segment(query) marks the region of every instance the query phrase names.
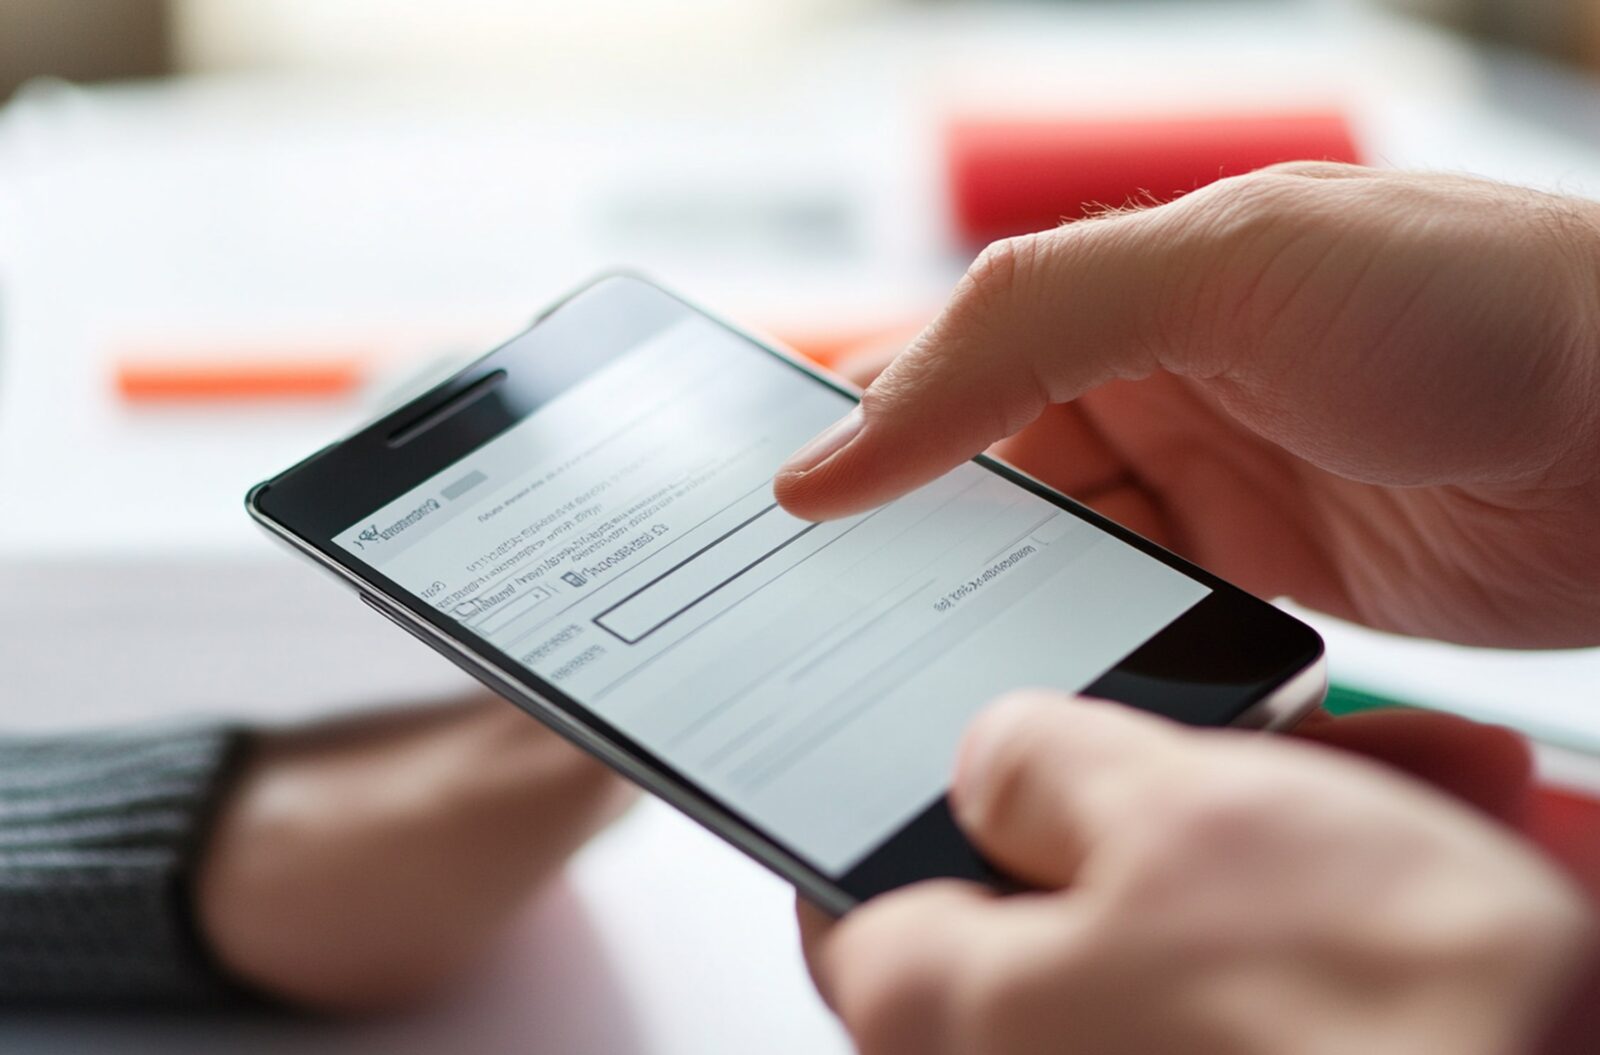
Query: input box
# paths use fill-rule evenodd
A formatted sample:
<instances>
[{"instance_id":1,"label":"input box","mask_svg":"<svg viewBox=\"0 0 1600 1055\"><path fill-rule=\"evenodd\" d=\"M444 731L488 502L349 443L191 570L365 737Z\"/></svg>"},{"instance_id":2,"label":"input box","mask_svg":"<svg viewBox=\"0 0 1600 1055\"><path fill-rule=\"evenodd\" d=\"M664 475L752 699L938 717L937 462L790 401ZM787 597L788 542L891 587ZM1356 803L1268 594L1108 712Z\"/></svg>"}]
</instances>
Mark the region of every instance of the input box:
<instances>
[{"instance_id":1,"label":"input box","mask_svg":"<svg viewBox=\"0 0 1600 1055\"><path fill-rule=\"evenodd\" d=\"M771 503L757 513L676 564L594 617L593 622L626 644L636 644L717 593L819 525L796 518Z\"/></svg>"}]
</instances>

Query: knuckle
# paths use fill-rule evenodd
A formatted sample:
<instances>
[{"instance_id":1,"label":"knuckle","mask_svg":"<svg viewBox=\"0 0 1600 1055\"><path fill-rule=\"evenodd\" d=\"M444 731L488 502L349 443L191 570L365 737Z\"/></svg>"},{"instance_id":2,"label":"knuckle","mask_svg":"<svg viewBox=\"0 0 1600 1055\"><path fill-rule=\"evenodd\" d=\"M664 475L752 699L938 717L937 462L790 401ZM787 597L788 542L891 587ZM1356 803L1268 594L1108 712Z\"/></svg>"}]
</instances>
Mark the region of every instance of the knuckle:
<instances>
[{"instance_id":1,"label":"knuckle","mask_svg":"<svg viewBox=\"0 0 1600 1055\"><path fill-rule=\"evenodd\" d=\"M1208 206L1216 215L1227 219L1233 228L1248 230L1254 223L1275 222L1285 217L1298 215L1305 209L1309 198L1318 192L1319 184L1290 172L1279 171L1275 168L1220 180L1190 196L1187 201Z\"/></svg>"},{"instance_id":2,"label":"knuckle","mask_svg":"<svg viewBox=\"0 0 1600 1055\"><path fill-rule=\"evenodd\" d=\"M1033 234L1004 239L993 243L985 248L969 267L961 285L959 300L975 300L981 307L1002 303L1019 287L1029 280L1037 262L1038 240Z\"/></svg>"},{"instance_id":3,"label":"knuckle","mask_svg":"<svg viewBox=\"0 0 1600 1055\"><path fill-rule=\"evenodd\" d=\"M886 374L879 377L875 382L864 389L860 401L862 413L871 421L880 415L887 411L896 399L899 386L894 376Z\"/></svg>"},{"instance_id":4,"label":"knuckle","mask_svg":"<svg viewBox=\"0 0 1600 1055\"><path fill-rule=\"evenodd\" d=\"M1257 174L1292 177L1302 179L1327 179L1356 177L1372 171L1361 166L1339 162L1311 160L1293 160L1269 165L1257 170Z\"/></svg>"},{"instance_id":5,"label":"knuckle","mask_svg":"<svg viewBox=\"0 0 1600 1055\"><path fill-rule=\"evenodd\" d=\"M1294 361L1286 343L1267 339L1287 312L1309 307L1314 315L1323 312L1318 296L1304 292L1325 255L1349 236L1348 204L1367 190L1361 187L1338 187L1338 181L1305 177L1303 168L1278 167L1218 181L1179 200L1173 219L1172 240L1192 263L1175 302L1189 305L1188 311L1168 317L1184 329L1182 334L1166 331L1163 338L1188 342L1190 369L1202 376L1223 376L1247 363L1255 371L1285 367Z\"/></svg>"}]
</instances>

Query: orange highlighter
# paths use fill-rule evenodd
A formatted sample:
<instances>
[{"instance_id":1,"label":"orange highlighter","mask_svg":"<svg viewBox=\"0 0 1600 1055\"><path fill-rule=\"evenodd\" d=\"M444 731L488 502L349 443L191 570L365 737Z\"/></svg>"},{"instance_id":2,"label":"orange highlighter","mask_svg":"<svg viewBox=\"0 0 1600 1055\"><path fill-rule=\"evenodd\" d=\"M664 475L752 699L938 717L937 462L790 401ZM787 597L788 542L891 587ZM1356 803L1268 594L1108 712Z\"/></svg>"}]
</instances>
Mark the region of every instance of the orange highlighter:
<instances>
[{"instance_id":1,"label":"orange highlighter","mask_svg":"<svg viewBox=\"0 0 1600 1055\"><path fill-rule=\"evenodd\" d=\"M326 400L350 397L360 392L372 377L371 356L346 351L321 355L270 356L262 353L201 358L184 358L138 355L121 358L113 366L114 391L128 404L241 402L287 400Z\"/></svg>"}]
</instances>

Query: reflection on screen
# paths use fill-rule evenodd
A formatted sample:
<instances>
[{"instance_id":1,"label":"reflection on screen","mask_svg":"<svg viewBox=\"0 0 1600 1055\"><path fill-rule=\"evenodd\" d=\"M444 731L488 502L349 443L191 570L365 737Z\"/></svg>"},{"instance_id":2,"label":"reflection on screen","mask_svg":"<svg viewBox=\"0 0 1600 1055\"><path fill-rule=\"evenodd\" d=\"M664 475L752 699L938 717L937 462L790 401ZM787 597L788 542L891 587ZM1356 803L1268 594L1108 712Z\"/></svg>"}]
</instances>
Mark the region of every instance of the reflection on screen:
<instances>
[{"instance_id":1,"label":"reflection on screen","mask_svg":"<svg viewBox=\"0 0 1600 1055\"><path fill-rule=\"evenodd\" d=\"M798 520L773 504L771 478L786 455L848 409L848 400L699 316L688 316L556 398L506 433L337 536L340 545L599 715L827 873L841 874L943 794L961 729L986 700L1007 689L1032 684L1079 690L1207 594L1207 588L976 465L966 464L917 492L867 514L819 525Z\"/></svg>"}]
</instances>

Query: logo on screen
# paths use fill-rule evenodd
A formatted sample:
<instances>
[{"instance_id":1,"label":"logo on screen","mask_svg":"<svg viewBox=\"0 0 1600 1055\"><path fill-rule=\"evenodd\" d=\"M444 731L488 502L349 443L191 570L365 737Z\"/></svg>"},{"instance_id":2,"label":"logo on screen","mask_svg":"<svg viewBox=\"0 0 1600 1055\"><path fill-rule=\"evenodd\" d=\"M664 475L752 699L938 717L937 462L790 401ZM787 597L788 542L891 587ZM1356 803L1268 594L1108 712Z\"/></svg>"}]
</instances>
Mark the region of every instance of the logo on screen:
<instances>
[{"instance_id":1,"label":"logo on screen","mask_svg":"<svg viewBox=\"0 0 1600 1055\"><path fill-rule=\"evenodd\" d=\"M358 532L353 541L357 548L363 550L370 544L375 544L381 541L387 541L442 507L438 501L430 498L415 510L386 528L379 528L375 522Z\"/></svg>"}]
</instances>

